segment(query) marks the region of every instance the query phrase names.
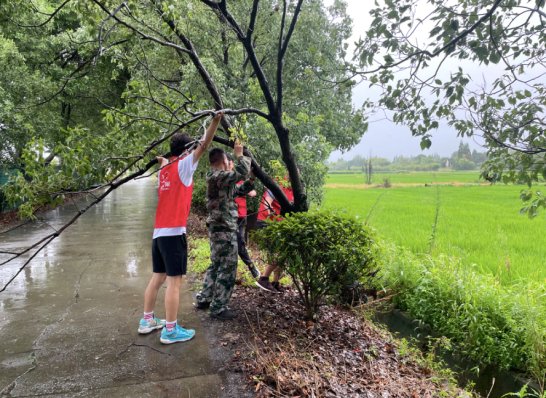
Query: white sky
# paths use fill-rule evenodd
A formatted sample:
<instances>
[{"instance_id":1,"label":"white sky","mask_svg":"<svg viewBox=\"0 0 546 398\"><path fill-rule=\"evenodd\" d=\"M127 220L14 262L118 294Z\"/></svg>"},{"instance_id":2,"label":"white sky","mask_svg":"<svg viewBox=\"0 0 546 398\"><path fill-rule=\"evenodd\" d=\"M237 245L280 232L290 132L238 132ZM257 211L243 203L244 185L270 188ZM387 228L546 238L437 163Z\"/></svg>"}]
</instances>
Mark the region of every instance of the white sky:
<instances>
[{"instance_id":1,"label":"white sky","mask_svg":"<svg viewBox=\"0 0 546 398\"><path fill-rule=\"evenodd\" d=\"M457 149L461 141L469 143L470 148L482 152L486 150L479 145L479 138L473 139L457 137L455 130L447 126L442 126L433 135L431 148L422 152L420 146L420 138L412 136L408 127L395 124L387 120L381 120L371 121L368 131L357 145L343 155L340 151L336 151L329 157L332 161L341 158L350 159L356 155L384 157L390 159L398 155L411 156L422 154L437 154L441 156L449 156ZM350 47L360 36L364 35L371 20L369 11L373 6L373 0L345 0L348 5L348 13L353 21L353 35L350 42ZM368 87L369 82L362 82L353 89L353 103L355 107L359 108L368 96L373 96ZM334 0L322 0L327 5L332 4Z\"/></svg>"}]
</instances>

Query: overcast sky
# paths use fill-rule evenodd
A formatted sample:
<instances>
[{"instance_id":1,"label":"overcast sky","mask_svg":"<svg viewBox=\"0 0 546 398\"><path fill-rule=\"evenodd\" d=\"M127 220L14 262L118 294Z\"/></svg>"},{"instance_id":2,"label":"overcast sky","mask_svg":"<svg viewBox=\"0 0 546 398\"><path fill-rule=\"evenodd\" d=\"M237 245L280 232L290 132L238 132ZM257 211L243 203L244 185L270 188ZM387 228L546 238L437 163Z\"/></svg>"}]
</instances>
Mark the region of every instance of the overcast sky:
<instances>
[{"instance_id":1,"label":"overcast sky","mask_svg":"<svg viewBox=\"0 0 546 398\"><path fill-rule=\"evenodd\" d=\"M437 154L443 156L449 156L457 149L461 141L469 143L470 148L482 152L486 150L479 145L479 138L473 139L457 137L455 131L448 126L441 126L433 136L431 148L422 152L420 146L420 138L412 136L408 127L395 124L387 120L379 120L371 120L368 131L357 145L349 151L343 154L339 151L334 151L329 160L335 160L341 157L349 159L358 154L366 157L370 155L392 159L397 155L414 156L420 154ZM345 0L348 4L348 13L353 21L353 34L350 45L365 33L371 20L369 12L373 5L373 0ZM362 82L353 89L353 103L355 107L359 108L367 97L373 96L368 87L369 82ZM334 0L323 0L326 5L331 4Z\"/></svg>"}]
</instances>

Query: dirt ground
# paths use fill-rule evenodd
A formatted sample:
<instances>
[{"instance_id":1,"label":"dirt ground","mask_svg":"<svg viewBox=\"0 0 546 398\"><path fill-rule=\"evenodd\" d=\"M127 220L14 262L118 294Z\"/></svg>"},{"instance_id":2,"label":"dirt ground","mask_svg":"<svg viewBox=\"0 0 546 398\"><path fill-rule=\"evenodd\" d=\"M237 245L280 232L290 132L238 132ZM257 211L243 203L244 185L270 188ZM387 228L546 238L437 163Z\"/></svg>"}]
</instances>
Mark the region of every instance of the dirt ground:
<instances>
[{"instance_id":1,"label":"dirt ground","mask_svg":"<svg viewBox=\"0 0 546 398\"><path fill-rule=\"evenodd\" d=\"M235 288L230 307L239 313L237 319L225 322L206 320L206 312L199 311L207 325L214 356L220 361L224 361L223 369L234 380L244 380L246 387L242 396L273 397L429 397L443 396L447 397L468 396L411 355L402 352L392 335L358 314L354 309L328 305L322 306L319 322L304 321L303 307L296 290L288 285L283 294L272 294L252 286L244 286L239 283ZM189 233L193 236L206 236L203 219L193 218L188 225ZM201 276L195 275L192 279L198 288Z\"/></svg>"},{"instance_id":2,"label":"dirt ground","mask_svg":"<svg viewBox=\"0 0 546 398\"><path fill-rule=\"evenodd\" d=\"M9 211L11 212L0 213L0 232L13 228L20 224L24 222L19 219L16 211Z\"/></svg>"},{"instance_id":3,"label":"dirt ground","mask_svg":"<svg viewBox=\"0 0 546 398\"><path fill-rule=\"evenodd\" d=\"M296 291L290 287L282 294L273 294L251 287L237 286L231 307L240 314L236 320L228 322L214 322L213 333L223 357L227 360L225 367L228 372L241 374L258 397L407 397L468 396L463 392L453 387L432 371L400 351L396 341L387 333L349 309L332 306L324 306L318 323L303 321L303 309Z\"/></svg>"}]
</instances>

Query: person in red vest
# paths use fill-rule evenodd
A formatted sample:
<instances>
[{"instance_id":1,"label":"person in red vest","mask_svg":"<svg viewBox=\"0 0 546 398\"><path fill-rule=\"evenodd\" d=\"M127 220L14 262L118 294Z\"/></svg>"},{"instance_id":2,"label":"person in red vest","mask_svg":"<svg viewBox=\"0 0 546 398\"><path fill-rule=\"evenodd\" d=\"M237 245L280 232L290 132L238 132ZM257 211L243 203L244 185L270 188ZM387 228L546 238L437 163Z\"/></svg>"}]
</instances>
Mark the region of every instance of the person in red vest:
<instances>
[{"instance_id":1,"label":"person in red vest","mask_svg":"<svg viewBox=\"0 0 546 398\"><path fill-rule=\"evenodd\" d=\"M278 221L282 220L280 203L278 201L270 191L266 189L264 192L258 212L257 221L257 228L263 228L267 226L266 220L273 220ZM282 293L283 289L279 281L283 270L276 264L269 264L266 268L261 276L256 283L258 287L262 288L264 290L275 293ZM291 202L295 201L292 189L289 184L288 178L284 178L286 179L280 184L283 191L287 198ZM269 277L273 272L273 281L269 282Z\"/></svg>"},{"instance_id":2,"label":"person in red vest","mask_svg":"<svg viewBox=\"0 0 546 398\"><path fill-rule=\"evenodd\" d=\"M246 236L247 214L247 205L246 196L253 197L257 196L254 187L254 178L252 177L246 180L241 180L237 182L237 188L235 192L235 202L237 206L238 214L237 223L238 227L237 232L238 254L241 259L247 266L253 278L258 279L260 276L260 272L254 264L246 248ZM234 163L232 158L230 158L230 170L234 169Z\"/></svg>"},{"instance_id":3,"label":"person in red vest","mask_svg":"<svg viewBox=\"0 0 546 398\"><path fill-rule=\"evenodd\" d=\"M195 331L191 329L185 329L176 323L179 304L179 294L182 276L186 274L187 262L186 224L189 215L193 188L193 175L198 165L198 161L210 144L213 138L223 114L217 112L196 148L188 153L185 149L192 141L189 135L178 133L172 136L170 143L171 155L168 160L162 157L157 158L161 168L159 172L158 200L153 234L152 251L153 272L144 294L144 315L139 321L138 334L147 334L157 329L163 328L160 338L160 343L169 344L190 340L195 335ZM166 319L162 320L154 316L154 308L159 289L166 280L167 288L165 292L165 303Z\"/></svg>"}]
</instances>

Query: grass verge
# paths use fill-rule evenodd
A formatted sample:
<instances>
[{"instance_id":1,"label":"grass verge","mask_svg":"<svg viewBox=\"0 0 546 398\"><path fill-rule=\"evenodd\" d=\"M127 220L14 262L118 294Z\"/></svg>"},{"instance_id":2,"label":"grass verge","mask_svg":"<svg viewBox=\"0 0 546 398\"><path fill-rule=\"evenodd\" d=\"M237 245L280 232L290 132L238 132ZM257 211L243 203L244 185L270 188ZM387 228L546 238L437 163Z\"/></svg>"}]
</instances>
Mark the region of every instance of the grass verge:
<instances>
[{"instance_id":1,"label":"grass verge","mask_svg":"<svg viewBox=\"0 0 546 398\"><path fill-rule=\"evenodd\" d=\"M396 306L408 312L410 316L431 326L435 333L448 337L461 356L466 357L482 365L494 364L502 369L513 369L522 370L530 374L539 385L539 389L543 390L546 377L546 287L542 284L531 281L510 286L503 286L492 276L480 273L457 260L446 256L418 256L393 245L385 245L384 250L384 263L382 274L385 288L396 292L394 299Z\"/></svg>"}]
</instances>

